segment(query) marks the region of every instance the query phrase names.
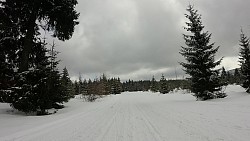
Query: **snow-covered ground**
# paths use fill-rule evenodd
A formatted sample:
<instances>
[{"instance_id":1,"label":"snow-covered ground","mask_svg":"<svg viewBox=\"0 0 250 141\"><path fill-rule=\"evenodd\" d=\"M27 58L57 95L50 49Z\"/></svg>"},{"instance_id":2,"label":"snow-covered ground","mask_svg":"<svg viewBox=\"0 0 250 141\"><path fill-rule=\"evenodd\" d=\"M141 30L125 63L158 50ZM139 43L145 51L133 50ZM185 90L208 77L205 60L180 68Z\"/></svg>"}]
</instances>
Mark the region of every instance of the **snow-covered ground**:
<instances>
[{"instance_id":1,"label":"snow-covered ground","mask_svg":"<svg viewBox=\"0 0 250 141\"><path fill-rule=\"evenodd\" d=\"M228 86L226 91L228 95L227 98L208 101L195 101L195 98L189 94L184 94L180 91L175 93L163 95L148 92L124 93L120 95L114 95L99 99L95 102L91 103L87 102L82 102L82 99L73 99L66 104L66 108L60 110L55 114L47 116L26 116L21 113L16 112L11 109L8 104L0 104L0 141L14 141L18 140L29 141L36 141L40 140L47 141L121 141L223 141L250 141L250 95L246 93L240 86Z\"/></svg>"}]
</instances>

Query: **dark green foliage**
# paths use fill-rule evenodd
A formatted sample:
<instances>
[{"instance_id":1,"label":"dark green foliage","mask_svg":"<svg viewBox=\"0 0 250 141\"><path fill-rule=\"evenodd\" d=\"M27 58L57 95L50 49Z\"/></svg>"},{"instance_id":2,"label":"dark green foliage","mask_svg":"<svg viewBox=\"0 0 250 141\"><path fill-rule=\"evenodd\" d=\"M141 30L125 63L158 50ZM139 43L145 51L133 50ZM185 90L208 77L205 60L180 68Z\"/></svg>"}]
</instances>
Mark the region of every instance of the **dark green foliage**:
<instances>
[{"instance_id":1,"label":"dark green foliage","mask_svg":"<svg viewBox=\"0 0 250 141\"><path fill-rule=\"evenodd\" d=\"M220 75L221 79L221 84L226 85L224 86L228 85L229 81L227 73L224 67L222 67L221 72L221 77Z\"/></svg>"},{"instance_id":2,"label":"dark green foliage","mask_svg":"<svg viewBox=\"0 0 250 141\"><path fill-rule=\"evenodd\" d=\"M62 89L61 91L65 97L72 98L74 97L73 86L72 81L70 79L67 68L65 67L63 70L61 78L60 82L61 80L61 89Z\"/></svg>"},{"instance_id":3,"label":"dark green foliage","mask_svg":"<svg viewBox=\"0 0 250 141\"><path fill-rule=\"evenodd\" d=\"M112 79L108 80L108 83L110 87L110 91L109 89L110 93L111 94L121 94L122 90L122 83L120 82L120 78L110 78Z\"/></svg>"},{"instance_id":4,"label":"dark green foliage","mask_svg":"<svg viewBox=\"0 0 250 141\"><path fill-rule=\"evenodd\" d=\"M192 77L190 78L191 84L191 89L197 99L204 100L216 98L221 98L227 96L221 92L221 87L219 75L219 70L213 69L219 65L222 59L218 61L214 61L214 57L216 52L218 51L219 47L213 49L214 43L210 44L210 39L212 35L207 32L203 32L204 27L201 20L201 15L197 13L197 10L194 10L193 6L189 5L187 9L189 14L185 14L185 17L190 21L186 23L187 27L183 28L192 34L190 35L183 34L186 46L181 48L180 54L185 57L187 62L185 64L184 62L180 63L184 68L184 71Z\"/></svg>"},{"instance_id":5,"label":"dark green foliage","mask_svg":"<svg viewBox=\"0 0 250 141\"><path fill-rule=\"evenodd\" d=\"M85 80L81 83L78 84L81 84L81 91L83 92L80 92L84 95L87 95L89 91L88 88L88 83L86 79L83 79Z\"/></svg>"},{"instance_id":6,"label":"dark green foliage","mask_svg":"<svg viewBox=\"0 0 250 141\"><path fill-rule=\"evenodd\" d=\"M39 37L40 33L39 27L40 27L48 31L53 31L55 37L61 40L67 40L73 35L74 27L77 23L76 21L79 15L74 9L77 2L76 0L56 0L52 1L48 0L5 0L0 2L0 16L1 14L0 23L0 74L0 102L8 102L15 108L21 111L27 112L37 112L37 114L46 114L46 109L54 107L63 107L58 104L68 100L68 97L62 92L63 90L60 79L60 75L56 67L58 63L55 59L55 55L51 54L47 57L47 51L45 47L45 40L43 43Z\"/></svg>"},{"instance_id":7,"label":"dark green foliage","mask_svg":"<svg viewBox=\"0 0 250 141\"><path fill-rule=\"evenodd\" d=\"M114 78L108 79L104 73L99 79L94 79L94 81L93 81L89 79L88 81L85 79L82 81L81 75L79 78L79 82L76 82L74 83L75 91L76 94L81 94L84 99L84 100L92 102L96 100L98 97L102 97L106 95L113 94L119 94L123 91L122 87L122 83L120 82L120 78Z\"/></svg>"},{"instance_id":8,"label":"dark green foliage","mask_svg":"<svg viewBox=\"0 0 250 141\"><path fill-rule=\"evenodd\" d=\"M242 75L242 71L241 73L240 69L236 68L234 72L233 79L234 79L234 83L238 85L243 83L244 80L242 79L244 79Z\"/></svg>"},{"instance_id":9,"label":"dark green foliage","mask_svg":"<svg viewBox=\"0 0 250 141\"><path fill-rule=\"evenodd\" d=\"M48 79L47 75L45 71L36 69L37 70L26 72L28 73L23 73L19 75L20 77L18 82L15 87L12 88L11 99L12 100L8 102L10 102L12 107L20 111L22 111L26 113L33 112L39 112L43 114L46 114L46 109L50 109L52 106L53 101L50 97L48 88L48 84L46 79Z\"/></svg>"},{"instance_id":10,"label":"dark green foliage","mask_svg":"<svg viewBox=\"0 0 250 141\"><path fill-rule=\"evenodd\" d=\"M131 91L129 92L138 91L147 91L151 90L152 86L152 81L156 87L155 90L154 88L155 92L161 91L160 90L160 81L156 81L155 79L152 79L153 81L146 80L142 81L143 80L137 81L130 80L122 83L123 87L123 91ZM190 89L190 82L187 80L166 80L164 83L166 84L168 92L173 90L176 89Z\"/></svg>"},{"instance_id":11,"label":"dark green foliage","mask_svg":"<svg viewBox=\"0 0 250 141\"><path fill-rule=\"evenodd\" d=\"M18 56L20 53L20 48L23 40L22 36L19 35L20 29L12 24L11 22L17 22L16 18L10 17L9 16L10 12L11 13L9 8L5 8L7 9L5 11L1 0L0 2L0 31L0 102L6 102L10 100L9 97L11 91L11 87L14 87L16 81L14 80L16 73L14 69L18 67L18 63L19 59Z\"/></svg>"},{"instance_id":12,"label":"dark green foliage","mask_svg":"<svg viewBox=\"0 0 250 141\"><path fill-rule=\"evenodd\" d=\"M89 79L88 82L85 78L82 82L82 78L80 77L78 82L75 81L74 86L76 90L75 91L76 94L81 94L85 101L94 101L99 97L101 97L110 94L119 94L122 92L127 91L131 92L138 91L149 91L152 87L150 89L151 83L152 85L151 81L147 80L141 81L143 80L136 81L130 80L122 83L120 82L120 78L113 78L109 79L104 75L103 75L98 79L94 79L93 81ZM161 88L162 93L167 93L175 89L190 89L190 82L186 80L166 80L164 77L164 81L158 81L154 80L156 87L155 91L160 91L160 84L163 84ZM81 90L78 89L81 88ZM81 93L78 92L82 91L81 92Z\"/></svg>"},{"instance_id":13,"label":"dark green foliage","mask_svg":"<svg viewBox=\"0 0 250 141\"><path fill-rule=\"evenodd\" d=\"M184 89L182 90L186 89L190 90L191 89L190 82L191 81L185 80L167 80L166 82L168 86L170 91L174 90L175 89Z\"/></svg>"},{"instance_id":14,"label":"dark green foliage","mask_svg":"<svg viewBox=\"0 0 250 141\"><path fill-rule=\"evenodd\" d=\"M100 77L100 81L98 85L98 95L108 95L110 92L110 86L109 86L107 78L105 74L104 74Z\"/></svg>"},{"instance_id":15,"label":"dark green foliage","mask_svg":"<svg viewBox=\"0 0 250 141\"><path fill-rule=\"evenodd\" d=\"M241 48L240 46L239 61L241 66L241 70L243 77L243 82L242 87L246 89L246 92L250 93L250 53L249 38L245 36L245 35L241 29L240 42L240 44Z\"/></svg>"},{"instance_id":16,"label":"dark green foliage","mask_svg":"<svg viewBox=\"0 0 250 141\"><path fill-rule=\"evenodd\" d=\"M77 92L77 94L82 94L84 90L83 89L84 86L83 85L82 77L79 73L78 89L76 90Z\"/></svg>"},{"instance_id":17,"label":"dark green foliage","mask_svg":"<svg viewBox=\"0 0 250 141\"><path fill-rule=\"evenodd\" d=\"M243 76L239 68L237 68L227 71L225 70L224 72L222 67L221 76L221 83L225 85L231 84L235 84L240 85L243 83Z\"/></svg>"},{"instance_id":18,"label":"dark green foliage","mask_svg":"<svg viewBox=\"0 0 250 141\"><path fill-rule=\"evenodd\" d=\"M50 63L47 56L46 55L45 43L41 42L38 41L33 48L32 52L33 52L30 63L31 62L30 66L33 67L28 71L26 71L21 73L17 73L16 77L15 78L16 84L15 82L14 86L10 88L12 89L10 97L8 102L11 103L11 106L19 110L27 113L32 112L36 112L42 114L46 114L45 110L51 108L53 103L53 99L50 94L51 91L54 87L50 89L51 85L50 80L51 80L50 75L51 70L50 65ZM55 76L55 74L52 75Z\"/></svg>"},{"instance_id":19,"label":"dark green foliage","mask_svg":"<svg viewBox=\"0 0 250 141\"><path fill-rule=\"evenodd\" d=\"M33 44L35 36L40 35L38 26L42 27L45 30L49 31L53 31L53 36L58 38L60 40L68 40L72 35L74 30L74 26L79 23L75 21L78 19L79 14L74 10L78 0L52 0L54 1L48 0L6 0L0 2L1 6L1 17L3 14L3 18L2 22L5 24L2 24L10 28L16 27L18 33L19 39L23 39L22 49L21 60L19 71L27 71L29 67L29 57L32 50Z\"/></svg>"},{"instance_id":20,"label":"dark green foliage","mask_svg":"<svg viewBox=\"0 0 250 141\"><path fill-rule=\"evenodd\" d=\"M150 89L152 92L157 92L158 90L158 86L157 82L154 77L153 75L151 82Z\"/></svg>"},{"instance_id":21,"label":"dark green foliage","mask_svg":"<svg viewBox=\"0 0 250 141\"><path fill-rule=\"evenodd\" d=\"M136 91L148 91L150 88L151 83L150 80L143 80L135 81L128 79L130 80L122 83L123 91L127 91L131 92Z\"/></svg>"},{"instance_id":22,"label":"dark green foliage","mask_svg":"<svg viewBox=\"0 0 250 141\"><path fill-rule=\"evenodd\" d=\"M46 44L37 39L36 43L33 44L35 45L32 49L32 54L30 60L30 69L31 70L19 73L14 73L13 81L15 81L12 86L8 88L8 95L2 96L1 97L5 98L3 102L7 102L11 104L12 107L18 110L26 113L35 112L39 115L43 115L48 114L47 109L54 108L63 107L59 104L69 100L68 93L64 93L64 88L62 85L59 72L58 73L57 67L58 61L56 61L56 53L52 50L47 54L51 55L46 55L48 51L46 50L45 46Z\"/></svg>"},{"instance_id":23,"label":"dark green foliage","mask_svg":"<svg viewBox=\"0 0 250 141\"><path fill-rule=\"evenodd\" d=\"M77 81L75 80L73 85L74 89L74 95L78 95L79 93L79 85Z\"/></svg>"},{"instance_id":24,"label":"dark green foliage","mask_svg":"<svg viewBox=\"0 0 250 141\"><path fill-rule=\"evenodd\" d=\"M167 81L164 76L163 73L161 77L159 84L160 82L159 87L160 85L159 92L163 94L169 93L170 90L168 84L167 86Z\"/></svg>"}]
</instances>

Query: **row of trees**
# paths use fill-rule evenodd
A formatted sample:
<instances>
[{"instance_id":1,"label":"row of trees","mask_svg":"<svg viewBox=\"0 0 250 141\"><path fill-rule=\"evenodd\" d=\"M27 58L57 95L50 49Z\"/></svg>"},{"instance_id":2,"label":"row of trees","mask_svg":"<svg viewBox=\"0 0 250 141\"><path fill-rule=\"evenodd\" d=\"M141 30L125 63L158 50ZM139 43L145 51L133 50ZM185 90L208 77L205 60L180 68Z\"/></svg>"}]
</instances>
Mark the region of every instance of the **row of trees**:
<instances>
[{"instance_id":1,"label":"row of trees","mask_svg":"<svg viewBox=\"0 0 250 141\"><path fill-rule=\"evenodd\" d=\"M96 97L112 94L119 94L126 91L132 92L139 91L146 91L159 92L165 94L177 88L185 89L189 89L190 85L188 81L186 80L166 80L163 74L160 80L161 81L156 81L153 75L151 82L150 80L138 80L140 81L129 80L124 82L120 82L120 78L110 78L108 79L104 74L99 78L97 80L97 78L92 81L91 79L87 80L86 79L82 80L81 75L79 78L79 82L75 81L74 84L74 94L76 95L81 94L90 101L95 100L88 97L93 97L93 95L96 95Z\"/></svg>"},{"instance_id":2,"label":"row of trees","mask_svg":"<svg viewBox=\"0 0 250 141\"><path fill-rule=\"evenodd\" d=\"M162 75L160 81L156 81L153 75L153 78L152 76L150 88L149 90L153 92L159 92L163 94L169 93L169 92L174 90L175 89L190 89L190 82L187 80L166 80L166 79L162 73Z\"/></svg>"},{"instance_id":3,"label":"row of trees","mask_svg":"<svg viewBox=\"0 0 250 141\"><path fill-rule=\"evenodd\" d=\"M84 98L88 101L93 101L97 98L103 96L111 94L121 94L121 93L126 91L131 92L142 91L146 91L159 92L163 94L169 93L170 92L176 89L186 89L191 90L191 83L189 80L183 79L167 80L163 74L162 75L159 81L156 80L154 76L153 76L151 80L138 80L140 81L129 80L124 82L120 82L120 78L107 78L104 73L100 78L86 80L85 78L83 81L80 75L79 80L74 82L73 87L70 88L75 90L73 90L75 95L77 95L82 94ZM227 72L223 66L221 70L219 73L220 84L221 84L225 86L229 84L242 84L243 82L243 76L240 70L241 69L236 69L228 71ZM95 95L95 99L91 99Z\"/></svg>"},{"instance_id":4,"label":"row of trees","mask_svg":"<svg viewBox=\"0 0 250 141\"><path fill-rule=\"evenodd\" d=\"M136 91L149 91L149 90L153 92L159 92L165 94L177 88L186 89L190 88L189 87L189 82L186 80L166 80L163 74L161 78L159 81L156 80L154 76L153 76L151 80L145 80L135 81L131 80L123 82L122 85L123 91L127 91L131 92Z\"/></svg>"},{"instance_id":5,"label":"row of trees","mask_svg":"<svg viewBox=\"0 0 250 141\"><path fill-rule=\"evenodd\" d=\"M78 83L76 80L74 83L74 94L76 95L81 94L84 98L85 100L89 101L93 101L100 97L111 94L120 94L122 91L122 83L121 83L119 78L115 78L107 79L107 77L103 74L99 79L97 78L92 81L90 78L88 81L85 79L83 81L80 75Z\"/></svg>"},{"instance_id":6,"label":"row of trees","mask_svg":"<svg viewBox=\"0 0 250 141\"><path fill-rule=\"evenodd\" d=\"M222 67L220 76L221 80L221 82L223 85L234 84L240 85L242 84L244 80L243 81L243 76L240 70L240 68L237 68L233 70L227 71L226 71L224 67Z\"/></svg>"}]
</instances>

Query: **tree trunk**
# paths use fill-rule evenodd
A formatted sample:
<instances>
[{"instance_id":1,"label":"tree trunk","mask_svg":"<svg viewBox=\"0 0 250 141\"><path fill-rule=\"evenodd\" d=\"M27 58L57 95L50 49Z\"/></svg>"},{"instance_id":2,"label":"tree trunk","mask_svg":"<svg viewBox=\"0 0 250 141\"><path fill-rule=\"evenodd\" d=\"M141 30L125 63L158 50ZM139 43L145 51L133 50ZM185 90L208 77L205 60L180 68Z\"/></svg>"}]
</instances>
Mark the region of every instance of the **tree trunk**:
<instances>
[{"instance_id":1,"label":"tree trunk","mask_svg":"<svg viewBox=\"0 0 250 141\"><path fill-rule=\"evenodd\" d=\"M36 21L38 13L39 5L39 1L41 0L34 0L33 3L34 4L33 7L32 12L28 21L29 25L28 23L29 26L27 30L26 35L24 42L24 46L22 52L21 61L20 65L19 72L23 72L28 70L29 66L29 57L32 50L33 40L35 32Z\"/></svg>"}]
</instances>

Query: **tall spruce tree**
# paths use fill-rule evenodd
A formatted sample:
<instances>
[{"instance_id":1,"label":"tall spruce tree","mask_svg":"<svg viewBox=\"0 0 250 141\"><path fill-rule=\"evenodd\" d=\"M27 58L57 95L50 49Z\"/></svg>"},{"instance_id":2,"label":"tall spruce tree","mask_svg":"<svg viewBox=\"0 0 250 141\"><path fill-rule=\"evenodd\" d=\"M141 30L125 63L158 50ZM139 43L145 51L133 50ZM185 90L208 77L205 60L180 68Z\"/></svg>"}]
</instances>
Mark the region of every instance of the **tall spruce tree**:
<instances>
[{"instance_id":1,"label":"tall spruce tree","mask_svg":"<svg viewBox=\"0 0 250 141\"><path fill-rule=\"evenodd\" d=\"M54 89L50 87L49 78L51 69L49 65L50 63L48 59L50 57L46 56L47 51L45 47L45 43L38 40L34 45L35 45L32 49L31 61L30 62L32 67L33 68L26 72L24 72L20 75L16 75L14 87L11 88L11 92L9 101L8 101L12 107L16 109L27 113L32 112L37 112L37 114L46 114L45 110L51 108L53 102L53 98L51 98L50 90Z\"/></svg>"},{"instance_id":2,"label":"tall spruce tree","mask_svg":"<svg viewBox=\"0 0 250 141\"><path fill-rule=\"evenodd\" d=\"M0 23L0 102L7 102L11 100L9 96L12 91L11 88L14 87L16 81L14 80L16 73L15 68L19 67L18 66L18 61L20 60L18 56L20 53L20 46L22 43L23 38L19 35L20 29L12 24L10 23L15 23L18 21L14 18L9 16L11 12L10 12L9 8L5 8L3 4L3 1L0 1L0 16L1 14Z\"/></svg>"},{"instance_id":3,"label":"tall spruce tree","mask_svg":"<svg viewBox=\"0 0 250 141\"><path fill-rule=\"evenodd\" d=\"M190 21L186 23L187 27L183 27L191 34L183 34L186 46L181 48L180 53L183 57L184 56L187 62L183 62L179 63L184 67L185 72L191 76L190 80L192 81L191 88L192 92L194 92L195 97L200 100L204 100L216 98L222 98L226 96L225 94L221 92L221 86L219 76L219 70L213 69L219 65L222 59L216 62L214 58L217 51L218 51L219 47L214 48L214 43L210 43L211 34L203 31L204 27L201 20L201 15L197 12L192 5L189 5L187 9L188 13L184 16Z\"/></svg>"},{"instance_id":4,"label":"tall spruce tree","mask_svg":"<svg viewBox=\"0 0 250 141\"><path fill-rule=\"evenodd\" d=\"M68 100L68 98L63 92L63 91L60 79L60 74L57 68L58 61L56 61L56 55L55 51L51 51L55 49L51 49L49 53L45 46L47 44L38 40L33 48L30 62L32 67L29 71L23 72L22 75L15 75L15 84L10 89L11 91L6 102L10 103L12 107L18 110L26 113L35 112L40 115L48 114L47 109L54 108L60 108L63 106L58 104L62 103Z\"/></svg>"},{"instance_id":5,"label":"tall spruce tree","mask_svg":"<svg viewBox=\"0 0 250 141\"><path fill-rule=\"evenodd\" d=\"M0 2L3 15L7 15L5 22L7 22L8 27L14 26L18 27L19 36L23 39L22 50L19 71L21 72L29 70L29 59L32 49L34 45L33 41L38 34L39 36L39 30L38 26L42 27L45 30L54 32L53 36L58 38L60 40L68 40L72 35L74 31L74 26L78 24L77 20L79 15L75 10L75 7L77 3L77 0L52 0L54 1L48 0L5 0Z\"/></svg>"},{"instance_id":6,"label":"tall spruce tree","mask_svg":"<svg viewBox=\"0 0 250 141\"><path fill-rule=\"evenodd\" d=\"M243 30L241 30L240 39L240 47L241 45L239 54L240 58L239 56L239 60L241 67L241 72L243 76L243 82L242 87L245 88L247 93L250 93L250 52L249 39L243 32Z\"/></svg>"}]
</instances>

